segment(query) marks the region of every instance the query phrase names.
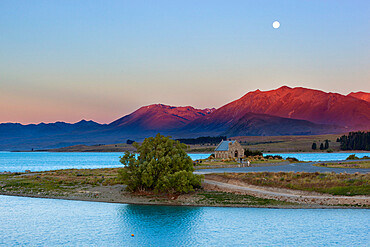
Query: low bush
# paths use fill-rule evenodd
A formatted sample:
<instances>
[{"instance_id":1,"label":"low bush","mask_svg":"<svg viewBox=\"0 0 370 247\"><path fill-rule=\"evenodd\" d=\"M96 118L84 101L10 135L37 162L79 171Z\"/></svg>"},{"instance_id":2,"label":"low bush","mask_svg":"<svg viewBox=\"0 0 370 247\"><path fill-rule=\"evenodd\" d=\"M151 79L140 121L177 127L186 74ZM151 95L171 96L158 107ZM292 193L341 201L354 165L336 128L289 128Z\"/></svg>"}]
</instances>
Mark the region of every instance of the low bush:
<instances>
[{"instance_id":1,"label":"low bush","mask_svg":"<svg viewBox=\"0 0 370 247\"><path fill-rule=\"evenodd\" d=\"M348 160L358 160L359 158L354 154L350 155L345 159Z\"/></svg>"},{"instance_id":2,"label":"low bush","mask_svg":"<svg viewBox=\"0 0 370 247\"><path fill-rule=\"evenodd\" d=\"M264 158L269 159L283 159L282 156L278 155L265 155Z\"/></svg>"},{"instance_id":3,"label":"low bush","mask_svg":"<svg viewBox=\"0 0 370 247\"><path fill-rule=\"evenodd\" d=\"M262 156L263 154L262 152L257 150L256 151L248 150L250 149L245 149L244 152L244 154L246 157L251 156Z\"/></svg>"},{"instance_id":4,"label":"low bush","mask_svg":"<svg viewBox=\"0 0 370 247\"><path fill-rule=\"evenodd\" d=\"M291 162L298 162L299 160L297 158L293 157L288 157L285 159Z\"/></svg>"}]
</instances>

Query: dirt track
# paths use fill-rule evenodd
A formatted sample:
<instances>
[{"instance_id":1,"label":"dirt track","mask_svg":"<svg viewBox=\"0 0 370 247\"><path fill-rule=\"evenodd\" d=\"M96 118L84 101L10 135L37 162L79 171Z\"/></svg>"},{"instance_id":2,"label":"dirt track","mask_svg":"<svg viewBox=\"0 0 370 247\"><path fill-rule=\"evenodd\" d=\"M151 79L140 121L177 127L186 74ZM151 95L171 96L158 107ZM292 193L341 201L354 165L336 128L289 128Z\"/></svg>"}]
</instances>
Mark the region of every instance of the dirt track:
<instances>
[{"instance_id":1,"label":"dirt track","mask_svg":"<svg viewBox=\"0 0 370 247\"><path fill-rule=\"evenodd\" d=\"M228 192L233 192L250 195L262 198L270 199L274 199L283 201L299 203L303 204L336 205L363 205L370 206L370 196L335 196L327 194L322 194L315 192L299 191L286 189L257 186L250 185L236 180L221 181L217 178L213 180L206 178L203 183L204 188L210 190L214 190Z\"/></svg>"}]
</instances>

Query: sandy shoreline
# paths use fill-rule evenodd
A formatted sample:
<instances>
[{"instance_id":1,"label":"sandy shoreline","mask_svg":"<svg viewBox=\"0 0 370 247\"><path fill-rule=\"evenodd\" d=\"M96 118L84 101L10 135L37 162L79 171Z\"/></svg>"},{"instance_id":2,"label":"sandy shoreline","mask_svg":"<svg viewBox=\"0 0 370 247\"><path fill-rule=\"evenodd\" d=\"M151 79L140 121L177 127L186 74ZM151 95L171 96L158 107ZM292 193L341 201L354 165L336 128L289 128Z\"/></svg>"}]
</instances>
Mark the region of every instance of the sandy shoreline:
<instances>
[{"instance_id":1,"label":"sandy shoreline","mask_svg":"<svg viewBox=\"0 0 370 247\"><path fill-rule=\"evenodd\" d=\"M308 205L304 204L287 206L289 205L280 206L276 206L248 205L239 204L235 205L216 204L212 205L200 204L181 204L174 202L175 203L168 202L170 203L164 203L156 202L158 203L148 202L126 202L110 201L95 199L78 198L63 197L49 196L45 196L26 194L0 193L0 197L2 195L6 196L23 197L46 199L66 200L79 201L99 202L106 203L114 203L123 204L155 206L171 206L178 207L176 206L185 207L218 207L241 208L260 208L283 209L368 209L366 208L346 206L339 206L317 205Z\"/></svg>"}]
</instances>

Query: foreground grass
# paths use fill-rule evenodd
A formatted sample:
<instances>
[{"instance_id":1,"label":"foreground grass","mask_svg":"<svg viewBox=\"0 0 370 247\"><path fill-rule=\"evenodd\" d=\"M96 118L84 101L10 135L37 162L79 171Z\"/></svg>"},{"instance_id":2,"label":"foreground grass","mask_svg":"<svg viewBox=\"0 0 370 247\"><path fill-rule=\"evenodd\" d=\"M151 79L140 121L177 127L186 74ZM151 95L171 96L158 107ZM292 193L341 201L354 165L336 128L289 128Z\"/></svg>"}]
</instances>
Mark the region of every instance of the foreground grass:
<instances>
[{"instance_id":1,"label":"foreground grass","mask_svg":"<svg viewBox=\"0 0 370 247\"><path fill-rule=\"evenodd\" d=\"M345 162L335 163L323 163L313 164L316 166L326 167L333 168L347 168L360 169L358 168L370 169L370 161L362 161L358 160L360 161Z\"/></svg>"},{"instance_id":2,"label":"foreground grass","mask_svg":"<svg viewBox=\"0 0 370 247\"><path fill-rule=\"evenodd\" d=\"M102 169L74 169L50 171L45 172L21 174L22 173L4 174L0 174L0 185L2 191L27 193L48 192L54 192L62 193L67 192L79 187L86 185L98 186L101 185L113 185L118 183L116 178L118 173L118 168L106 168Z\"/></svg>"},{"instance_id":3,"label":"foreground grass","mask_svg":"<svg viewBox=\"0 0 370 247\"><path fill-rule=\"evenodd\" d=\"M235 173L213 174L211 176L217 176L224 179L235 179L245 183L259 186L263 186L283 188L308 191L313 191L321 193L326 193L334 195L370 195L370 174L346 174L324 173L311 173L301 172L297 173L289 172L281 172L277 173L267 172L262 172L258 173L252 172L254 173Z\"/></svg>"}]
</instances>

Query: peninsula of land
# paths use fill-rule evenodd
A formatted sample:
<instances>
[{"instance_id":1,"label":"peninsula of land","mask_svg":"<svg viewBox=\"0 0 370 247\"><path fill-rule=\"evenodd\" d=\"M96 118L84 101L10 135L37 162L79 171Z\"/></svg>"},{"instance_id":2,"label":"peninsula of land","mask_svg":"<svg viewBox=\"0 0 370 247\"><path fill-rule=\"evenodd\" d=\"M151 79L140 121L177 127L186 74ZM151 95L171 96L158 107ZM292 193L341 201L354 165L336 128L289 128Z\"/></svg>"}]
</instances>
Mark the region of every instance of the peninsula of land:
<instances>
[{"instance_id":1,"label":"peninsula of land","mask_svg":"<svg viewBox=\"0 0 370 247\"><path fill-rule=\"evenodd\" d=\"M0 175L0 195L6 195L61 199L136 204L190 206L212 206L293 208L370 208L370 173L343 174L327 173L300 173L286 172L238 173L206 174L202 184L202 188L187 194L154 194L150 192L144 192L130 193L125 190L126 186L119 183L117 179L118 168L107 168L103 169L75 169L28 173L9 173Z\"/></svg>"}]
</instances>

